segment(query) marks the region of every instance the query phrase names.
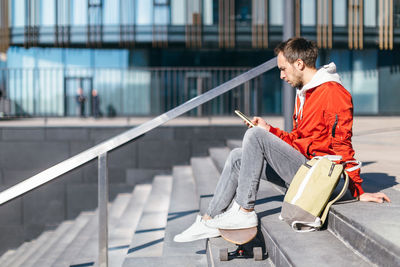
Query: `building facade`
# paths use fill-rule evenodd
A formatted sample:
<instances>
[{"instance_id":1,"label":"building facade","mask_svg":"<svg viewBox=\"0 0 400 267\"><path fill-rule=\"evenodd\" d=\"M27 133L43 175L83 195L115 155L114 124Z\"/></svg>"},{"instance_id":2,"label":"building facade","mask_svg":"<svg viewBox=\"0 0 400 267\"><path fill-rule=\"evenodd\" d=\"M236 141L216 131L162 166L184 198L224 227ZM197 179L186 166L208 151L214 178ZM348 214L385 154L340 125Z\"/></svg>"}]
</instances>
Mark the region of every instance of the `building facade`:
<instances>
[{"instance_id":1,"label":"building facade","mask_svg":"<svg viewBox=\"0 0 400 267\"><path fill-rule=\"evenodd\" d=\"M212 88L273 57L273 47L282 40L284 17L284 1L277 0L14 0L0 0L0 88L2 95L0 114L15 116L80 116L80 104L77 100L77 91L81 87L85 101L84 116L93 115L94 104L92 94L94 90L98 92L100 114L107 116L151 116L160 114L193 97ZM316 41L320 49L319 66L334 61L344 84L353 96L356 115L400 115L400 0L293 0L296 6L295 19L295 34ZM191 112L194 116L225 115L232 114L233 109L240 109L249 114L281 114L281 86L278 70L273 70Z\"/></svg>"}]
</instances>

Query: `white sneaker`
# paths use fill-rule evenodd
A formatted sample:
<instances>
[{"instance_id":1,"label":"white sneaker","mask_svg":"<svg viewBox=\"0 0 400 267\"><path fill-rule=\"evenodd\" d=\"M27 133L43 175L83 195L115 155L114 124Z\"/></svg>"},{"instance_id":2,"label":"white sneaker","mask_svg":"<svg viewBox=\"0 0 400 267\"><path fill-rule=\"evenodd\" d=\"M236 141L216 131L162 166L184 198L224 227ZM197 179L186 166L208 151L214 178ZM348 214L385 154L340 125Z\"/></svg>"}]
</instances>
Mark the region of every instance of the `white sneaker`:
<instances>
[{"instance_id":1,"label":"white sneaker","mask_svg":"<svg viewBox=\"0 0 400 267\"><path fill-rule=\"evenodd\" d=\"M241 229L253 227L258 225L258 219L255 211L247 212L241 210L239 204L234 201L231 208L225 212L216 216L212 219L205 222L206 225L213 228L224 229Z\"/></svg>"},{"instance_id":2,"label":"white sneaker","mask_svg":"<svg viewBox=\"0 0 400 267\"><path fill-rule=\"evenodd\" d=\"M174 237L174 241L177 242L188 242L206 238L208 238L220 236L219 230L215 228L213 228L206 226L205 222L200 215L197 215L195 222L187 229L180 234L179 234Z\"/></svg>"}]
</instances>

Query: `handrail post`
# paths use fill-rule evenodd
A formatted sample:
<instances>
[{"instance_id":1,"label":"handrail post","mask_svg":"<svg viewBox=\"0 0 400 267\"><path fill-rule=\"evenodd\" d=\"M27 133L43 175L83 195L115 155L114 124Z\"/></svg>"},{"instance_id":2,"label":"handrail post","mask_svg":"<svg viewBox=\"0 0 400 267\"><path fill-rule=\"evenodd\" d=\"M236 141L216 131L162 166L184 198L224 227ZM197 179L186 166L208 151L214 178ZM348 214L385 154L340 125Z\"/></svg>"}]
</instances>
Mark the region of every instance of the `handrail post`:
<instances>
[{"instance_id":1,"label":"handrail post","mask_svg":"<svg viewBox=\"0 0 400 267\"><path fill-rule=\"evenodd\" d=\"M98 157L98 208L99 214L98 233L99 237L98 265L100 267L108 267L108 190L108 178L107 155L107 151Z\"/></svg>"}]
</instances>

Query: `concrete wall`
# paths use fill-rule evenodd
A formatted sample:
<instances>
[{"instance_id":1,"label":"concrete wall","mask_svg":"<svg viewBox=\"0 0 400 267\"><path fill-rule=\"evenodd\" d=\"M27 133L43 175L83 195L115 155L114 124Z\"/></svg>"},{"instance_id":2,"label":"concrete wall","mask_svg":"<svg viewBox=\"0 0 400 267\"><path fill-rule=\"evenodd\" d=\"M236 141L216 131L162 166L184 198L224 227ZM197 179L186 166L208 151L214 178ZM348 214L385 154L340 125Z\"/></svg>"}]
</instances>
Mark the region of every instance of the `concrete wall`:
<instances>
[{"instance_id":1,"label":"concrete wall","mask_svg":"<svg viewBox=\"0 0 400 267\"><path fill-rule=\"evenodd\" d=\"M137 183L151 182L151 178L156 174L163 173L169 173L173 165L189 164L191 156L206 156L208 148L214 146L224 146L227 139L241 139L246 129L242 126L165 126L152 131L139 139L115 150L110 153L108 162L111 200L120 192L130 192ZM94 160L54 181L15 200L0 207L0 254L8 248L16 247L24 241L30 240L36 237L45 230L54 228L61 222L67 219L74 219L82 210L92 210L97 207L97 161ZM0 187L1 191L31 176L128 129L127 127L9 127L0 129Z\"/></svg>"}]
</instances>

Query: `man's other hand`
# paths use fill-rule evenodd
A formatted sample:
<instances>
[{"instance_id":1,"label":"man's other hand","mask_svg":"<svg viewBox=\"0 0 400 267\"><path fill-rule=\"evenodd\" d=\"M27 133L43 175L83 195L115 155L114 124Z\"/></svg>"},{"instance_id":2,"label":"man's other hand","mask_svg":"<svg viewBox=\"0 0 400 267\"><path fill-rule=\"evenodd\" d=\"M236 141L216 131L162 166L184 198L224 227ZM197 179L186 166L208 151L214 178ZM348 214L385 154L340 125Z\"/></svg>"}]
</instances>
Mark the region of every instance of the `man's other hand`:
<instances>
[{"instance_id":1,"label":"man's other hand","mask_svg":"<svg viewBox=\"0 0 400 267\"><path fill-rule=\"evenodd\" d=\"M384 201L389 202L391 202L389 198L385 194L381 192L376 192L378 193L365 193L359 196L359 199L360 201L369 202L383 203Z\"/></svg>"},{"instance_id":2,"label":"man's other hand","mask_svg":"<svg viewBox=\"0 0 400 267\"><path fill-rule=\"evenodd\" d=\"M271 126L262 118L260 117L253 117L252 122L254 124L266 130L267 131L269 131Z\"/></svg>"}]
</instances>

